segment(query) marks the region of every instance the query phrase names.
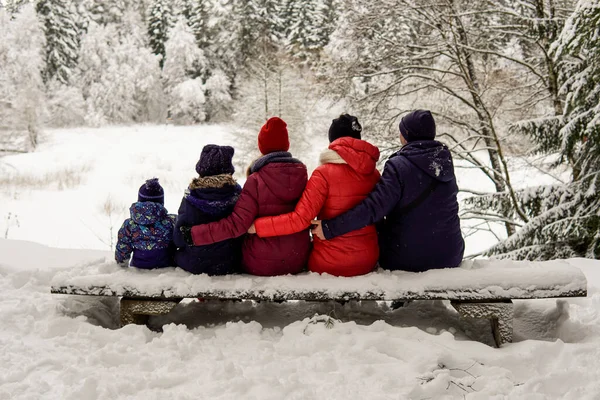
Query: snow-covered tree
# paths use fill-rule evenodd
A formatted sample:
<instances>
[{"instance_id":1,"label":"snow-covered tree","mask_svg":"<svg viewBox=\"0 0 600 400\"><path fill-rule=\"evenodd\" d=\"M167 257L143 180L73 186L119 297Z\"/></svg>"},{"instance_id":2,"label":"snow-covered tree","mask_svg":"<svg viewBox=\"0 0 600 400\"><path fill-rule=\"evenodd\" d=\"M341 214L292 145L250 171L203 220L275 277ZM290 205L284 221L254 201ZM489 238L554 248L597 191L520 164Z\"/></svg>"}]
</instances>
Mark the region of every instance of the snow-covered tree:
<instances>
[{"instance_id":1,"label":"snow-covered tree","mask_svg":"<svg viewBox=\"0 0 600 400\"><path fill-rule=\"evenodd\" d=\"M86 104L80 88L76 86L72 86L64 84L56 80L47 83L47 105L48 111L45 125L53 127L74 127L85 125Z\"/></svg>"},{"instance_id":2,"label":"snow-covered tree","mask_svg":"<svg viewBox=\"0 0 600 400\"><path fill-rule=\"evenodd\" d=\"M43 27L46 39L46 67L44 75L46 81L56 78L60 83L68 83L75 67L77 64L77 60L79 37L78 29L76 24L77 18L71 2L64 0L38 0L36 8L37 12L40 18L43 22Z\"/></svg>"},{"instance_id":3,"label":"snow-covered tree","mask_svg":"<svg viewBox=\"0 0 600 400\"><path fill-rule=\"evenodd\" d=\"M124 14L127 8L130 8L139 2L128 0L79 0L79 12L82 18L85 22L83 27L87 27L89 22L94 22L99 25L105 25L111 23L121 23Z\"/></svg>"},{"instance_id":4,"label":"snow-covered tree","mask_svg":"<svg viewBox=\"0 0 600 400\"><path fill-rule=\"evenodd\" d=\"M389 0L378 2L359 0L346 0L340 7L343 12L332 42L328 48L328 56L332 67L329 73L331 90L339 92L340 98L348 99L372 126L377 126L378 135L375 139L382 147L392 150L400 145L397 138L399 117L414 108L431 108L436 118L440 133L439 138L447 143L455 152L455 156L471 164L492 182L495 192L509 192L512 210L516 211L517 220L495 215L488 216L504 223L507 234L513 233L516 225L528 219L515 196L506 157L506 129L502 129L502 107L507 95L521 95L521 91L515 91L508 71L513 62L504 52L504 34L489 28L498 24L497 16L490 12L489 3L463 0ZM479 218L487 212L479 209L464 218Z\"/></svg>"},{"instance_id":5,"label":"snow-covered tree","mask_svg":"<svg viewBox=\"0 0 600 400\"><path fill-rule=\"evenodd\" d=\"M205 85L206 97L207 99L205 107L206 111L206 119L214 122L225 121L229 120L231 113L232 97L230 92L231 88L231 81L224 72L219 69L211 71L210 77L206 80Z\"/></svg>"},{"instance_id":6,"label":"snow-covered tree","mask_svg":"<svg viewBox=\"0 0 600 400\"><path fill-rule=\"evenodd\" d=\"M154 55L151 50L139 41L140 35L134 32L136 24L127 26L128 32L122 32L116 24L101 26L91 22L87 33L83 35L78 70L77 81L87 105L88 111L86 117L87 122L94 125L101 125L107 123L155 122L164 120L164 103L158 56ZM141 21L138 21L137 30L143 29Z\"/></svg>"},{"instance_id":7,"label":"snow-covered tree","mask_svg":"<svg viewBox=\"0 0 600 400\"><path fill-rule=\"evenodd\" d=\"M165 44L165 60L163 68L163 78L165 85L165 90L169 98L171 116L177 123L194 123L204 121L205 117L204 106L205 99L202 79L206 66L206 62L203 50L198 47L194 36L185 19L180 18L172 30L170 39ZM191 98L197 96L196 100ZM192 109L195 107L200 109Z\"/></svg>"},{"instance_id":8,"label":"snow-covered tree","mask_svg":"<svg viewBox=\"0 0 600 400\"><path fill-rule=\"evenodd\" d=\"M552 46L552 54L559 67L560 94L565 98L564 114L556 120L554 133L557 137L557 147L563 159L573 160L576 168L569 184L530 189L519 194L525 210L531 215L530 221L515 234L492 248L488 254L519 259L544 259L574 257L600 258L600 2L596 0L580 0L557 40ZM497 195L496 201L499 207L505 199Z\"/></svg>"},{"instance_id":9,"label":"snow-covered tree","mask_svg":"<svg viewBox=\"0 0 600 400\"><path fill-rule=\"evenodd\" d=\"M178 84L171 89L169 98L170 100L170 113L171 117L176 123L183 124L193 124L202 122L207 118L204 110L205 104L204 85L199 77L194 79L188 79Z\"/></svg>"},{"instance_id":10,"label":"snow-covered tree","mask_svg":"<svg viewBox=\"0 0 600 400\"><path fill-rule=\"evenodd\" d=\"M196 39L196 42L199 47L205 51L211 42L211 34L209 24L209 17L210 5L207 0L187 0L191 3L189 4L190 12L188 17L188 23Z\"/></svg>"},{"instance_id":11,"label":"snow-covered tree","mask_svg":"<svg viewBox=\"0 0 600 400\"><path fill-rule=\"evenodd\" d=\"M27 0L5 0L3 4L6 10L11 14L18 12L22 6L29 3L29 1Z\"/></svg>"},{"instance_id":12,"label":"snow-covered tree","mask_svg":"<svg viewBox=\"0 0 600 400\"><path fill-rule=\"evenodd\" d=\"M293 58L297 59L306 64L311 64L318 60L320 53L328 43L331 34L333 30L334 16L335 14L333 1L312 0L306 1L288 0L285 10L286 31L287 41L287 51Z\"/></svg>"},{"instance_id":13,"label":"snow-covered tree","mask_svg":"<svg viewBox=\"0 0 600 400\"><path fill-rule=\"evenodd\" d=\"M42 78L42 72L45 68L44 55L44 47L45 39L41 25L32 4L22 5L18 12L11 17L6 11L0 8L0 29L2 36L0 43L0 137L1 147L11 150L34 150L38 143L40 130L45 108L44 84Z\"/></svg>"},{"instance_id":14,"label":"snow-covered tree","mask_svg":"<svg viewBox=\"0 0 600 400\"><path fill-rule=\"evenodd\" d=\"M164 63L165 51L165 43L168 39L170 30L173 24L173 14L171 4L171 2L167 0L153 0L148 12L148 33L150 40L150 46L154 54L161 56L160 65L162 69Z\"/></svg>"},{"instance_id":15,"label":"snow-covered tree","mask_svg":"<svg viewBox=\"0 0 600 400\"><path fill-rule=\"evenodd\" d=\"M249 62L261 58L266 58L278 50L283 33L283 28L282 21L280 17L281 9L281 4L275 0L234 0L233 14L235 21L240 52L240 65L247 66Z\"/></svg>"}]
</instances>

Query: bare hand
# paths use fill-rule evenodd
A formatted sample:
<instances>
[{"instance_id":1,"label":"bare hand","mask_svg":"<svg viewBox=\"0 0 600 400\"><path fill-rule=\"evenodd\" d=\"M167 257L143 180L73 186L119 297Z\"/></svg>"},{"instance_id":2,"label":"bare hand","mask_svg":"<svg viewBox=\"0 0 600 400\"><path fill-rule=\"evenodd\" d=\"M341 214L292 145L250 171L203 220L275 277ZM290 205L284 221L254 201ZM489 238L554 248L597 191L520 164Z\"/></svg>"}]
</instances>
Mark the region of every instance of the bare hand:
<instances>
[{"instance_id":1,"label":"bare hand","mask_svg":"<svg viewBox=\"0 0 600 400\"><path fill-rule=\"evenodd\" d=\"M256 234L256 229L254 223L252 223L252 224L248 229L247 233L252 234Z\"/></svg>"},{"instance_id":2,"label":"bare hand","mask_svg":"<svg viewBox=\"0 0 600 400\"><path fill-rule=\"evenodd\" d=\"M312 234L322 240L326 240L326 239L323 232L322 225L322 221L320 220L313 220L315 221L311 221L312 228L311 230Z\"/></svg>"}]
</instances>

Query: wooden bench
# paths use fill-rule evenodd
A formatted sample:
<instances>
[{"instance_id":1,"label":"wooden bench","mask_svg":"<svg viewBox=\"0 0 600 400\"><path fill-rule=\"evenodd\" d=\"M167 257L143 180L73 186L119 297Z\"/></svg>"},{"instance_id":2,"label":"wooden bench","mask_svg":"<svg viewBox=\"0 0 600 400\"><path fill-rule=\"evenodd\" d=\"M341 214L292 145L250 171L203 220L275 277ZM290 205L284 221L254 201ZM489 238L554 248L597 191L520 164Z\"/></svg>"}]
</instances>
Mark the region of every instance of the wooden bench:
<instances>
[{"instance_id":1,"label":"wooden bench","mask_svg":"<svg viewBox=\"0 0 600 400\"><path fill-rule=\"evenodd\" d=\"M107 262L71 268L57 273L51 284L51 292L57 294L99 296L120 296L120 316L122 325L146 323L149 316L169 313L182 298L196 298L230 300L281 301L294 300L317 301L368 301L449 300L461 317L489 319L496 346L512 341L513 299L537 299L571 297L585 297L587 293L587 281L580 270L563 261L529 262L476 260L463 262L460 268L436 270L419 273L379 271L363 276L346 278L308 273L293 276L261 277L246 275L234 275L215 277L203 275L192 275L180 269L141 270L121 267L112 262Z\"/></svg>"}]
</instances>

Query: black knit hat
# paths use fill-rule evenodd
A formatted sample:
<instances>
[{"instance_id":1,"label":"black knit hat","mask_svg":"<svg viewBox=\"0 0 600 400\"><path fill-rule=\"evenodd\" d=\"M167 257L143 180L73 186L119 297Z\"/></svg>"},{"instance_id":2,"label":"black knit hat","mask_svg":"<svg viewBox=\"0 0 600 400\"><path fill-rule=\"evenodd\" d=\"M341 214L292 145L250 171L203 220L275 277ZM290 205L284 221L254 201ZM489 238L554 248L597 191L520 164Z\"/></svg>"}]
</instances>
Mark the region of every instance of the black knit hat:
<instances>
[{"instance_id":1,"label":"black knit hat","mask_svg":"<svg viewBox=\"0 0 600 400\"><path fill-rule=\"evenodd\" d=\"M362 128L357 118L348 114L343 114L338 118L334 119L329 129L329 141L330 143L340 138L345 137L351 137L357 139L361 139L361 134Z\"/></svg>"},{"instance_id":2,"label":"black knit hat","mask_svg":"<svg viewBox=\"0 0 600 400\"><path fill-rule=\"evenodd\" d=\"M230 146L221 146L210 144L204 147L201 153L200 158L196 165L196 172L202 177L224 174L233 174L235 170L232 162L232 158L234 154L234 148Z\"/></svg>"},{"instance_id":3,"label":"black knit hat","mask_svg":"<svg viewBox=\"0 0 600 400\"><path fill-rule=\"evenodd\" d=\"M153 202L165 205L164 204L164 191L157 178L153 178L148 180L139 188L138 195L138 202Z\"/></svg>"},{"instance_id":4,"label":"black knit hat","mask_svg":"<svg viewBox=\"0 0 600 400\"><path fill-rule=\"evenodd\" d=\"M436 127L434 119L430 111L428 110L416 110L403 117L399 125L400 132L407 142L422 140L433 140L436 135Z\"/></svg>"}]
</instances>

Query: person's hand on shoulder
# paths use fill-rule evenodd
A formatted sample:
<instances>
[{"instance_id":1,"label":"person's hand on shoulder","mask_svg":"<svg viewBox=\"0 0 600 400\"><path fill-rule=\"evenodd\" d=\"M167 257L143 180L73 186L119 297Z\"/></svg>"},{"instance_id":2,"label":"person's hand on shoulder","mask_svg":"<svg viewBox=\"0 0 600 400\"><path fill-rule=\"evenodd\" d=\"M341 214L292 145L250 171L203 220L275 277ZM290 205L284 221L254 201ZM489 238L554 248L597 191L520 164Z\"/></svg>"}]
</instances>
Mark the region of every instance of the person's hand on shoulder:
<instances>
[{"instance_id":1,"label":"person's hand on shoulder","mask_svg":"<svg viewBox=\"0 0 600 400\"><path fill-rule=\"evenodd\" d=\"M317 237L321 240L327 240L324 235L322 227L322 221L320 220L313 220L315 221L311 221L311 231L313 235Z\"/></svg>"}]
</instances>

